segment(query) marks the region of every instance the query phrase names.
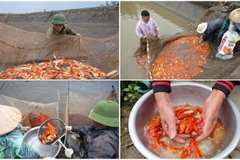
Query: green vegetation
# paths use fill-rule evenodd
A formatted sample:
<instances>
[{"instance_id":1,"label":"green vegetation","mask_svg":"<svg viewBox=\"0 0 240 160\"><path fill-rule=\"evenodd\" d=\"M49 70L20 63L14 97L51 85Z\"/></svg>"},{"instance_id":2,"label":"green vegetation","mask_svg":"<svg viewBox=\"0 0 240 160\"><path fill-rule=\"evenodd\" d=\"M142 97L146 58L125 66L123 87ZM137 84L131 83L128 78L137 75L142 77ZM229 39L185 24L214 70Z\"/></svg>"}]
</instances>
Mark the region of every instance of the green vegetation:
<instances>
[{"instance_id":1,"label":"green vegetation","mask_svg":"<svg viewBox=\"0 0 240 160\"><path fill-rule=\"evenodd\" d=\"M125 88L124 87L123 92L126 92L126 95L124 97L124 101L131 103L135 100L139 98L137 95L137 90L141 88L134 83L132 83L127 85L129 86Z\"/></svg>"}]
</instances>

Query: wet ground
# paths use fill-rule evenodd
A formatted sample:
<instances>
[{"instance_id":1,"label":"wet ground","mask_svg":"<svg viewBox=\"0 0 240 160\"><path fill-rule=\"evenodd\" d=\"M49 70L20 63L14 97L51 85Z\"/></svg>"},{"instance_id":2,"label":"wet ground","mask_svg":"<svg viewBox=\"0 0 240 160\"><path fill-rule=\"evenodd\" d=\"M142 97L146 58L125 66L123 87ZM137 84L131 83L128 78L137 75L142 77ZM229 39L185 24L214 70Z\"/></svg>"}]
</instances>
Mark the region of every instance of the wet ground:
<instances>
[{"instance_id":1,"label":"wet ground","mask_svg":"<svg viewBox=\"0 0 240 160\"><path fill-rule=\"evenodd\" d=\"M135 103L131 103L131 104L124 102L121 107L121 158L133 158L137 159L142 158L140 159L145 158L136 148L132 142L128 131L128 120L131 110ZM240 98L239 100L240 94L240 86L236 86L229 96L230 99L237 105L239 110L240 110ZM239 151L240 146L239 144L236 148L227 158L240 158L240 149ZM207 81L203 82L199 82L209 86L213 86L215 82L216 81ZM143 96L141 95L143 94L139 94L139 97Z\"/></svg>"},{"instance_id":2,"label":"wet ground","mask_svg":"<svg viewBox=\"0 0 240 160\"><path fill-rule=\"evenodd\" d=\"M179 17L155 4L152 2L121 2L121 31L120 29L121 37L121 53L120 51L121 59L121 79L142 79L147 78L142 69L137 66L135 60L133 56L135 52L139 46L139 39L135 33L135 29L136 25L139 20L139 17L142 10L148 10L152 18L157 22L159 26L161 31L161 35L173 35L179 32L181 32L188 27L189 21Z\"/></svg>"}]
</instances>

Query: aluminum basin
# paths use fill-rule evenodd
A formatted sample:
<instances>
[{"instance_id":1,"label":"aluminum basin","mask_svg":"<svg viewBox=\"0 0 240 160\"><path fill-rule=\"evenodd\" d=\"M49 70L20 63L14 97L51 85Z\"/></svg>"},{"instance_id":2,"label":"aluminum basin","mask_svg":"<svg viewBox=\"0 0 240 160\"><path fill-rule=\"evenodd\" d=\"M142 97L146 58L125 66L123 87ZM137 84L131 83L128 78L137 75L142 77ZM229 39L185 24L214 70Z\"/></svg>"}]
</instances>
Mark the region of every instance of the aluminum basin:
<instances>
[{"instance_id":1,"label":"aluminum basin","mask_svg":"<svg viewBox=\"0 0 240 160\"><path fill-rule=\"evenodd\" d=\"M135 146L139 151L143 155L147 158L151 159L162 158L150 151L148 148L149 145L147 139L144 134L144 126L150 121L153 116L157 111L157 104L154 97L153 90L151 90L144 95L137 101L132 110L130 114L129 121L129 126L128 124L130 136ZM225 127L225 138L223 147L221 148L221 152L211 158L225 158L234 150L238 143L240 139L240 116L239 111L237 107L233 102L233 101L228 98L224 102L223 107L222 105L219 115L220 119L222 120ZM188 103L193 106L199 106L203 107L204 102L211 92L213 90L209 86L202 84L194 82L172 82L172 92L170 93L170 97L173 105L182 105Z\"/></svg>"},{"instance_id":2,"label":"aluminum basin","mask_svg":"<svg viewBox=\"0 0 240 160\"><path fill-rule=\"evenodd\" d=\"M31 146L33 148L39 153L41 157L56 157L59 153L61 148L61 144L58 142L57 142L53 145L46 145L42 144L38 138L38 133L37 135L38 129L41 127L36 127L31 129L25 134L24 135L24 142Z\"/></svg>"}]
</instances>

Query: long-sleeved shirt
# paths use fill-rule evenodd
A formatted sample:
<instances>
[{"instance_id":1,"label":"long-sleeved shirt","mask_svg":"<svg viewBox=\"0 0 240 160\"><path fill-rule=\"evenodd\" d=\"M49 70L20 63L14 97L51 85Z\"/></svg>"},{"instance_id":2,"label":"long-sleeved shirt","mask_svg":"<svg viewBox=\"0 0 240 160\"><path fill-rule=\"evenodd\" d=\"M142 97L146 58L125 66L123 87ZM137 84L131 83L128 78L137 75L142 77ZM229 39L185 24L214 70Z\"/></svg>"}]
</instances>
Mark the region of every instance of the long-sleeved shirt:
<instances>
[{"instance_id":1,"label":"long-sleeved shirt","mask_svg":"<svg viewBox=\"0 0 240 160\"><path fill-rule=\"evenodd\" d=\"M217 30L221 28L225 20L222 18L216 18L218 19L211 20L207 22L207 28L203 35L203 40L205 41L210 40L208 41L212 41L214 34Z\"/></svg>"},{"instance_id":2,"label":"long-sleeved shirt","mask_svg":"<svg viewBox=\"0 0 240 160\"><path fill-rule=\"evenodd\" d=\"M136 35L140 38L142 38L144 35L153 37L157 37L158 34L160 34L160 30L158 25L154 19L150 18L150 20L146 23L142 20L143 19L139 20L136 26Z\"/></svg>"},{"instance_id":3,"label":"long-sleeved shirt","mask_svg":"<svg viewBox=\"0 0 240 160\"><path fill-rule=\"evenodd\" d=\"M240 81L233 81L225 80L223 81L218 81L213 85L212 89L217 89L223 92L226 96L227 98L228 96L236 85L240 85ZM171 91L171 82L169 81L153 81L152 84L154 93L159 92L166 92L170 93Z\"/></svg>"}]
</instances>

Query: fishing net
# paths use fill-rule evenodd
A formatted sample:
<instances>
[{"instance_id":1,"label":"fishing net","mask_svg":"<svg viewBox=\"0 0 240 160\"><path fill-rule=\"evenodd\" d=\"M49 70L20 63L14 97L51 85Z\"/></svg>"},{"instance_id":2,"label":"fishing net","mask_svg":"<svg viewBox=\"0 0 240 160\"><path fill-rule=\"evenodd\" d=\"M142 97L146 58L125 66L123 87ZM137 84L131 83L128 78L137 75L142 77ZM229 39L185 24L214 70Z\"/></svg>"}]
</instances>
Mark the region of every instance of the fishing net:
<instances>
[{"instance_id":1,"label":"fishing net","mask_svg":"<svg viewBox=\"0 0 240 160\"><path fill-rule=\"evenodd\" d=\"M239 64L240 60L239 55L239 44L238 42L235 48L234 58L230 60L222 60L215 58L215 53L216 55L218 44L217 46L216 34L213 42L201 42L196 31L197 26L199 23L218 18L223 18L227 20L228 16L232 10L240 7L238 4L232 3L223 6L221 5L212 7L208 9L201 19L194 24L186 31L170 36L162 36L161 41L155 38L149 37L140 40L140 46L134 55L136 57L138 65L142 67L145 72L147 77L154 79L189 79L193 78L204 79L210 79L235 78L240 77L240 69Z\"/></svg>"},{"instance_id":2,"label":"fishing net","mask_svg":"<svg viewBox=\"0 0 240 160\"><path fill-rule=\"evenodd\" d=\"M90 92L74 93L70 91L68 97L66 105L66 113L69 113L65 116L69 117L65 121L69 120L67 121L68 125L77 126L84 126L92 124L92 121L88 116L90 112L99 101L105 100L109 100L114 101L118 103L118 95L114 88L113 89L107 92L101 93L95 94L97 93Z\"/></svg>"},{"instance_id":3,"label":"fishing net","mask_svg":"<svg viewBox=\"0 0 240 160\"><path fill-rule=\"evenodd\" d=\"M29 32L9 26L3 23L0 23L0 57L1 55L0 64L0 70L3 71L11 67L21 65L21 64L32 63L32 65L38 65L35 63L48 61L56 59L73 59L83 63L97 68L106 73L110 72L113 70L118 70L118 63L119 65L118 56L118 34L116 34L107 38L102 38L100 39L83 37L68 35L57 35L49 36L43 33ZM37 74L39 73L36 71L30 70ZM25 68L26 71L30 68ZM21 66L24 67L28 67L29 66Z\"/></svg>"},{"instance_id":4,"label":"fishing net","mask_svg":"<svg viewBox=\"0 0 240 160\"><path fill-rule=\"evenodd\" d=\"M21 124L24 126L36 127L42 125L38 122L44 122L47 119L42 118L42 121L41 121L41 117L45 117L42 115L45 115L51 118L58 118L59 116L59 106L58 102L54 102L46 104L34 102L30 102L10 97L0 94L0 104L16 107L21 111L22 115L22 120ZM40 124L36 125L36 124L34 121L35 118L37 118L37 116L39 121L37 122Z\"/></svg>"}]
</instances>

